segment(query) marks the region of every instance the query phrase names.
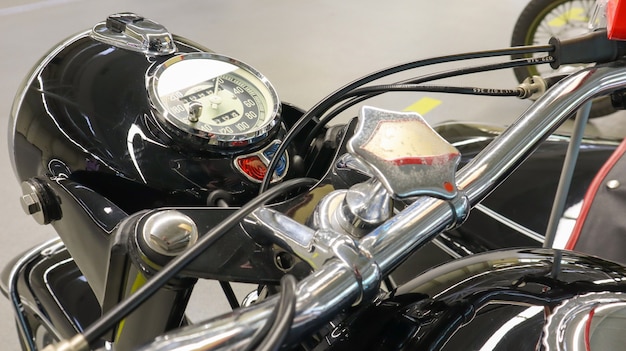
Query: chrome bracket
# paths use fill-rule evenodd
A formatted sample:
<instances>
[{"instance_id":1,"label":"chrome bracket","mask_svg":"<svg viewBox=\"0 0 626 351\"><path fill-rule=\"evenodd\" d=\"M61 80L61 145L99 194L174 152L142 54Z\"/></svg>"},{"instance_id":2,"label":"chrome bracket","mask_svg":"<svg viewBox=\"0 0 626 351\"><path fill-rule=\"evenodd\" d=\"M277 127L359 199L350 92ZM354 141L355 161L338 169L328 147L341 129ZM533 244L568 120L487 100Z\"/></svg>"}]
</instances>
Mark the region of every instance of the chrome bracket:
<instances>
[{"instance_id":1,"label":"chrome bracket","mask_svg":"<svg viewBox=\"0 0 626 351\"><path fill-rule=\"evenodd\" d=\"M459 190L456 197L447 201L450 206L452 212L454 216L454 219L447 229L451 229L460 226L467 218L471 209L470 203L468 198L462 190Z\"/></svg>"},{"instance_id":2,"label":"chrome bracket","mask_svg":"<svg viewBox=\"0 0 626 351\"><path fill-rule=\"evenodd\" d=\"M326 262L332 259L338 259L353 272L356 280L360 287L360 296L354 304L358 304L366 294L376 292L381 280L381 271L368 253L361 250L358 245L352 237L336 231L331 228L323 228L315 231L274 210L262 207L256 210L246 217L243 223L244 230L260 241L269 241L296 256L309 264L314 271L320 270Z\"/></svg>"}]
</instances>

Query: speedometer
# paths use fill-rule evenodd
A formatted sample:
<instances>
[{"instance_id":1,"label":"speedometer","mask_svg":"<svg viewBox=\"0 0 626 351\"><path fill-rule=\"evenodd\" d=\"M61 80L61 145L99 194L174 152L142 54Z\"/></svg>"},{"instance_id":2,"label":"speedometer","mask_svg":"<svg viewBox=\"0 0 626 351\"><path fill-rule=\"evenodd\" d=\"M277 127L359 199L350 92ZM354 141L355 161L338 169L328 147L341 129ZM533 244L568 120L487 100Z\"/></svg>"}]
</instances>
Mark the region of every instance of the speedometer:
<instances>
[{"instance_id":1,"label":"speedometer","mask_svg":"<svg viewBox=\"0 0 626 351\"><path fill-rule=\"evenodd\" d=\"M275 89L263 75L248 65L227 56L202 52L177 55L160 64L147 79L147 91L158 121L185 138L195 140L196 144L214 147L227 147L248 145L263 139L271 133L279 123L280 104Z\"/></svg>"}]
</instances>

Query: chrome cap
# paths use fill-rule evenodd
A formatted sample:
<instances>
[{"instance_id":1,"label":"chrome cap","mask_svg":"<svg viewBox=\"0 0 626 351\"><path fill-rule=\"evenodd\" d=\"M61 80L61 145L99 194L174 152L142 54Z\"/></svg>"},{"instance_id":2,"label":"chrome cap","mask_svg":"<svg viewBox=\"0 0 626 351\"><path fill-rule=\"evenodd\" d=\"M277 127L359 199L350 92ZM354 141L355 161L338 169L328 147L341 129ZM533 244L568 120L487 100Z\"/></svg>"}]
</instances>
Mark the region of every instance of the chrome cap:
<instances>
[{"instance_id":1,"label":"chrome cap","mask_svg":"<svg viewBox=\"0 0 626 351\"><path fill-rule=\"evenodd\" d=\"M166 210L150 214L143 227L143 237L148 246L155 251L161 254L169 256L175 256L179 254L188 247L194 245L198 238L198 230L194 221L183 213L175 210Z\"/></svg>"}]
</instances>

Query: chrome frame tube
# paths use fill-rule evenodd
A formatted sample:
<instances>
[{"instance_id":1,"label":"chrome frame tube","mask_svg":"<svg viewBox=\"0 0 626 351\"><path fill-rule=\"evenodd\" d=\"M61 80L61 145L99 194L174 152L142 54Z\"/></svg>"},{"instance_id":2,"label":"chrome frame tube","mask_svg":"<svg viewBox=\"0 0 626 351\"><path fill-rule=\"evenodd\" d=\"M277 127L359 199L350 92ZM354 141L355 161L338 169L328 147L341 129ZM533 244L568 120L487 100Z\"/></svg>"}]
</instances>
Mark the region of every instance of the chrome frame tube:
<instances>
[{"instance_id":1,"label":"chrome frame tube","mask_svg":"<svg viewBox=\"0 0 626 351\"><path fill-rule=\"evenodd\" d=\"M604 95L626 85L626 68L602 66L582 70L568 77L548 91L529 108L521 117L457 173L458 185L471 205L475 205L492 191L552 133L561 124L584 103L599 95ZM369 254L377 262L384 277L411 253L455 222L456 216L449 203L429 198L419 200L360 240L360 248ZM297 341L300 336L317 328L329 320L339 311L352 305L361 293L359 285L351 271L337 260L330 260L322 269L298 283L296 316L288 338L291 342ZM247 342L269 314L278 298L272 298L251 307L161 336L141 350L145 351L168 350L187 350L195 348L215 350L238 349Z\"/></svg>"},{"instance_id":2,"label":"chrome frame tube","mask_svg":"<svg viewBox=\"0 0 626 351\"><path fill-rule=\"evenodd\" d=\"M10 298L16 315L18 330L19 334L28 350L36 351L37 349L35 343L34 335L26 318L24 311L24 306L17 290L17 286L20 275L20 271L27 265L41 256L44 250L49 250L62 244L60 238L55 238L31 249L18 260L11 269L8 278L8 294Z\"/></svg>"}]
</instances>

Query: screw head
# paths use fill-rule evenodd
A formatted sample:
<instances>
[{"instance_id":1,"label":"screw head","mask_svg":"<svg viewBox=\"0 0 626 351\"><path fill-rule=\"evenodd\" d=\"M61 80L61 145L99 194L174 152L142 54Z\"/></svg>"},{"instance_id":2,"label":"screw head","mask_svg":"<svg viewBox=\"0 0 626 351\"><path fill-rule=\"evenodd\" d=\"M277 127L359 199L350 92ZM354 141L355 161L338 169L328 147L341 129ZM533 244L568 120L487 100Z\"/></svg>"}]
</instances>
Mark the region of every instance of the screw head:
<instances>
[{"instance_id":1,"label":"screw head","mask_svg":"<svg viewBox=\"0 0 626 351\"><path fill-rule=\"evenodd\" d=\"M24 194L20 199L21 205L25 213L29 215L33 215L41 211L42 210L40 201L35 193Z\"/></svg>"},{"instance_id":2,"label":"screw head","mask_svg":"<svg viewBox=\"0 0 626 351\"><path fill-rule=\"evenodd\" d=\"M606 183L606 187L609 189L615 189L619 187L621 185L619 181L617 180L610 180Z\"/></svg>"}]
</instances>

